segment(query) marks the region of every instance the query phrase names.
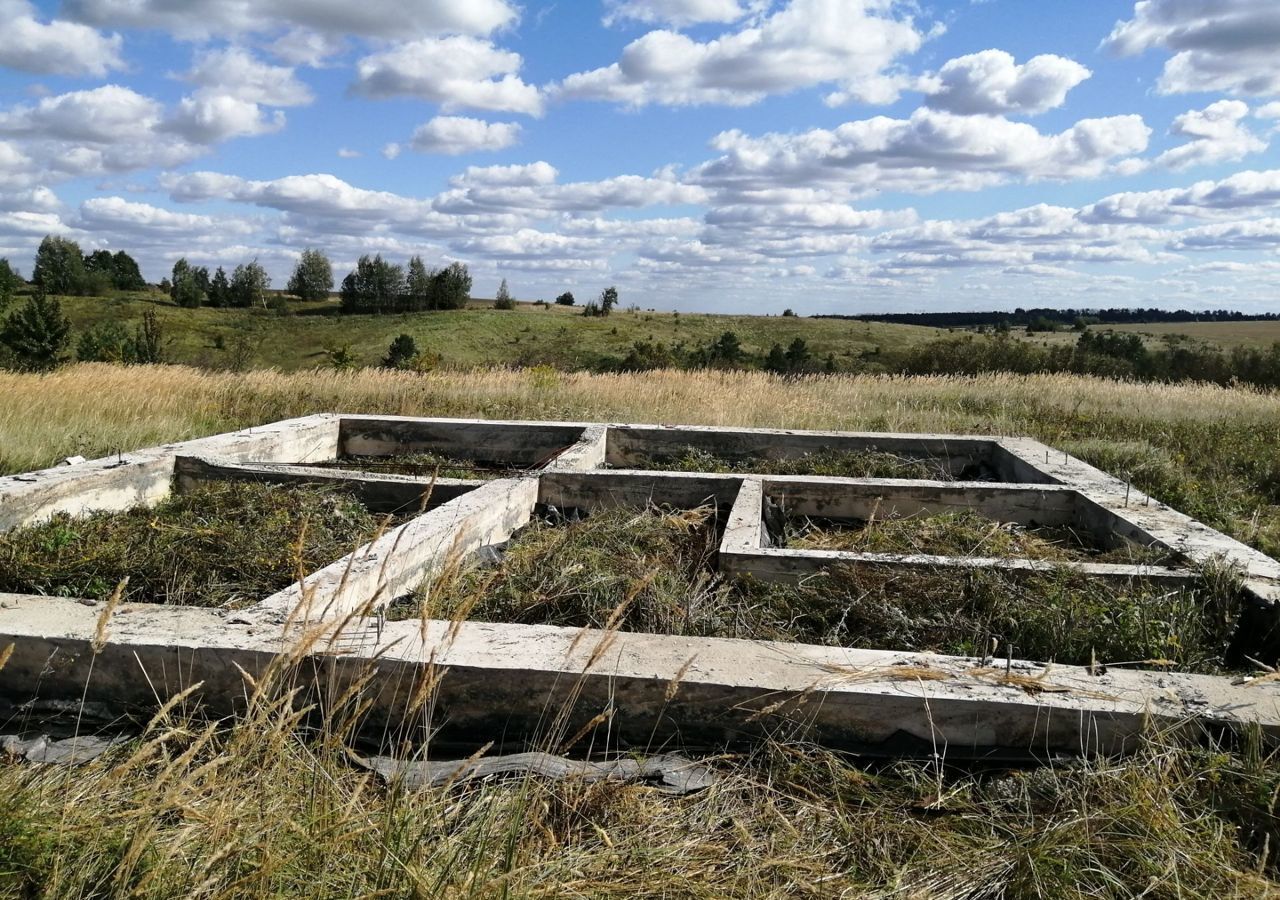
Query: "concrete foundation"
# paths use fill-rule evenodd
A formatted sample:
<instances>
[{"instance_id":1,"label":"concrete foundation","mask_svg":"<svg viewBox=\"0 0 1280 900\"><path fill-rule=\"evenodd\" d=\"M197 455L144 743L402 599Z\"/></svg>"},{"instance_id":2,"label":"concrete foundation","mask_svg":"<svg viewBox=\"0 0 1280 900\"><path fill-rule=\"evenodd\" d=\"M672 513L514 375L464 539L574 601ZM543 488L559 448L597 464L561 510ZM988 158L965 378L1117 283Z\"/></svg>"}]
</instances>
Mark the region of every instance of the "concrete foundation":
<instances>
[{"instance_id":1,"label":"concrete foundation","mask_svg":"<svg viewBox=\"0 0 1280 900\"><path fill-rule=\"evenodd\" d=\"M609 739L633 746L670 742L711 746L780 732L862 751L1002 755L1122 751L1151 721L1171 728L1235 728L1252 722L1280 736L1280 686L1270 680L1236 684L1226 678L1118 670L1103 674L1029 661L984 660L790 644L598 632L496 623L385 622L378 610L479 548L502 543L544 510L585 512L613 505L716 506L723 531L718 564L728 574L775 580L806 578L835 564L959 571L977 566L1032 573L1050 566L1036 561L788 550L774 546L769 518L777 512L845 520L970 509L1000 522L1080 528L1104 546L1125 539L1173 550L1187 562L1170 568L1075 563L1081 574L1109 580L1158 579L1176 587L1195 582L1200 564L1236 566L1253 601L1236 650L1256 652L1280 598L1280 564L1065 454L1030 440L964 436L848 434L766 430L319 415L0 480L0 531L64 513L125 509L210 480L253 480L276 484L340 484L374 510L409 517L366 546L239 613L145 605L124 605L107 622L107 641L96 643L101 603L0 594L0 650L12 642L15 651L0 676L0 697L18 703L93 702L139 714L195 682L209 712L233 712L245 697L244 672L263 673L279 653L297 652L290 678L320 700L375 666L378 673L365 689L370 728L402 730L408 691L438 669L431 727L444 739L504 736L508 743L528 742L552 721L572 730L607 711ZM926 463L953 480L857 479L625 470L679 455L690 447L732 459L797 458L825 450L872 450ZM502 467L512 476L485 481L362 473L315 465L351 456L387 456L420 450Z\"/></svg>"}]
</instances>

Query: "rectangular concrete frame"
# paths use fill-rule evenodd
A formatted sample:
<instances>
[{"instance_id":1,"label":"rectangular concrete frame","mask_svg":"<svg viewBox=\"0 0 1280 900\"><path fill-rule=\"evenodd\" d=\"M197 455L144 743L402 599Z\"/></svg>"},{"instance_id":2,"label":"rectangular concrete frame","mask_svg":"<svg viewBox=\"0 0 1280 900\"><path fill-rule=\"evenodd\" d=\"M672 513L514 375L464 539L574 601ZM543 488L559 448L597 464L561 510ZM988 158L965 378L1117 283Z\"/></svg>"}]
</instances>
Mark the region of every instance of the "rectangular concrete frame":
<instances>
[{"instance_id":1,"label":"rectangular concrete frame","mask_svg":"<svg viewBox=\"0 0 1280 900\"><path fill-rule=\"evenodd\" d=\"M1198 565L1219 559L1239 568L1261 609L1280 597L1280 564L1075 459L1028 439L573 423L503 422L350 415L318 415L0 480L0 531L53 515L150 504L202 480L250 479L282 484L348 482L355 494L380 511L426 511L301 582L241 612L129 604L114 613L107 646L92 650L102 603L0 594L0 649L12 642L16 651L0 675L0 695L17 702L89 701L113 710L143 709L201 680L203 702L214 712L232 711L245 693L240 669L259 673L275 653L323 632L309 654L303 687L344 682L374 664L380 675L370 686L371 722L394 728L407 691L427 666L448 668L438 687L439 734L464 741L484 735L531 735L560 707L574 727L609 708L611 735L630 744L667 739L708 744L791 728L829 744L891 753L947 750L954 755L1119 752L1153 719L1167 726L1233 728L1250 722L1280 736L1280 686L1271 681L1240 684L1216 677L1115 670L1105 673L1019 661L992 669L984 660L812 646L469 622L384 623L376 609L414 588L439 567L480 547L505 541L541 508L580 509L651 502L690 507L713 501L727 516L719 564L729 572L773 579L797 578L841 560L888 566L937 565L1038 568L1035 562L802 552L771 547L764 517L765 498L785 499L796 511L844 518L886 502L901 512L970 507L1017 521L1057 522L1170 547ZM615 470L690 447L746 458L799 456L822 449L874 449L937 462L943 471L988 478L978 482L842 479ZM425 449L512 468L512 477L483 482L344 472L315 465L350 455L382 455ZM1094 577L1192 579L1185 570L1079 564Z\"/></svg>"}]
</instances>

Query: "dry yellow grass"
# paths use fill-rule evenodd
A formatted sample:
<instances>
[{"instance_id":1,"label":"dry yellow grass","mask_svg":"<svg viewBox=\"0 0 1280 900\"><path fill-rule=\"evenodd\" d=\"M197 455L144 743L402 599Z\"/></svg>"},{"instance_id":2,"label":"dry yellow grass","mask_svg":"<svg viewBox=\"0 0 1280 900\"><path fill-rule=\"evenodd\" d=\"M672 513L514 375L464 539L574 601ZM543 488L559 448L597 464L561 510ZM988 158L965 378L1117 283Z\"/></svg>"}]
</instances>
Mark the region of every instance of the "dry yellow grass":
<instances>
[{"instance_id":1,"label":"dry yellow grass","mask_svg":"<svg viewBox=\"0 0 1280 900\"><path fill-rule=\"evenodd\" d=\"M561 373L543 369L439 372L424 375L383 371L278 373L269 370L240 374L161 366L124 368L105 365L74 365L45 376L0 371L0 471L12 472L48 465L71 453L95 456L303 414L328 411L503 418L599 420L824 429L976 432L1002 435L1031 434L1051 442L1090 436L1076 430L1079 423L1119 416L1132 423L1132 440L1171 424L1271 428L1280 423L1280 395L1203 385L1132 384L1066 375L951 377L814 376L796 380L749 372L656 372L636 374Z\"/></svg>"}]
</instances>

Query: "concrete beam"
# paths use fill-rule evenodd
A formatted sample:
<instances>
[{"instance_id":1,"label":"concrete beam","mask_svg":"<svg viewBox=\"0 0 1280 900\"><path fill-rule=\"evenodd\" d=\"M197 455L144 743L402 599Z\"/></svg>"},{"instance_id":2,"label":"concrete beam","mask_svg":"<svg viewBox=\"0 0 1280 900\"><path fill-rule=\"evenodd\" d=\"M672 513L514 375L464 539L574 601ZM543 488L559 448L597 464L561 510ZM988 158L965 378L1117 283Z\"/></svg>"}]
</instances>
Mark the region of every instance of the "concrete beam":
<instances>
[{"instance_id":1,"label":"concrete beam","mask_svg":"<svg viewBox=\"0 0 1280 900\"><path fill-rule=\"evenodd\" d=\"M438 741L537 743L560 712L563 735L572 733L601 711L614 713L599 731L609 745L641 748L664 742L717 747L781 734L834 747L892 754L942 755L949 758L1122 752L1152 725L1174 729L1259 727L1268 736L1280 738L1280 683L1260 680L1242 685L1217 677L1112 669L1097 675L1079 667L1046 667L1017 661L990 667L975 659L722 639L679 638L537 626L409 621L378 626L368 619L315 644L290 677L317 702L339 694L372 666L379 672L360 697L370 703L366 727L375 736L429 725ZM239 669L259 678L281 648L278 629L227 626L215 611L139 605L121 607L106 625L107 639L95 655L93 645L101 609L58 598L6 597L0 605L0 646L15 645L0 685L0 696L24 703L87 703L144 714L180 690L204 682L190 700L216 715L237 711L247 690ZM430 669L439 678L429 723L404 721L410 697Z\"/></svg>"},{"instance_id":2,"label":"concrete beam","mask_svg":"<svg viewBox=\"0 0 1280 900\"><path fill-rule=\"evenodd\" d=\"M547 472L540 477L539 503L555 506L560 509L587 509L616 506L632 506L643 507L649 504L665 504L680 508L694 508L708 503L724 507L733 503L742 480L741 476L689 473L601 471L597 472Z\"/></svg>"},{"instance_id":3,"label":"concrete beam","mask_svg":"<svg viewBox=\"0 0 1280 900\"><path fill-rule=\"evenodd\" d=\"M461 479L435 479L404 475L372 473L284 464L237 464L210 458L179 456L174 463L178 491L187 491L202 483L225 481L243 481L282 485L336 487L349 492L373 512L392 514L409 514L434 508L480 487L484 481Z\"/></svg>"},{"instance_id":4,"label":"concrete beam","mask_svg":"<svg viewBox=\"0 0 1280 900\"><path fill-rule=\"evenodd\" d=\"M992 439L947 435L802 431L684 426L615 425L610 428L609 464L618 467L634 466L664 456L678 456L688 448L709 452L733 461L748 459L793 459L819 452L885 452L908 459L935 463L948 474L966 478L979 476L991 480L1001 480L994 456L998 449Z\"/></svg>"},{"instance_id":5,"label":"concrete beam","mask_svg":"<svg viewBox=\"0 0 1280 900\"><path fill-rule=\"evenodd\" d=\"M1192 571L1158 566L1049 561L987 557L953 557L923 554L860 553L846 551L804 550L766 547L758 550L727 549L722 546L718 561L721 571L734 576L750 576L765 582L794 583L809 579L836 566L847 565L895 570L922 570L937 573L959 573L977 569L995 570L1017 577L1066 569L1088 577L1114 583L1127 583L1139 579L1155 581L1173 588L1195 586L1199 581L1199 575Z\"/></svg>"},{"instance_id":6,"label":"concrete beam","mask_svg":"<svg viewBox=\"0 0 1280 900\"><path fill-rule=\"evenodd\" d=\"M77 515L94 511L119 511L139 505L152 505L169 495L174 469L174 460L177 455L214 456L237 462L252 459L262 461L290 461L332 458L337 446L338 417L330 415L315 415L235 432L126 453L73 465L0 478L0 532L45 520L58 513Z\"/></svg>"},{"instance_id":7,"label":"concrete beam","mask_svg":"<svg viewBox=\"0 0 1280 900\"><path fill-rule=\"evenodd\" d=\"M538 498L537 478L493 480L393 529L372 542L233 617L236 622L255 624L279 624L294 619L311 622L342 619L362 609L375 610L418 588L427 578L450 562L459 561L481 547L506 541L519 528L528 523Z\"/></svg>"},{"instance_id":8,"label":"concrete beam","mask_svg":"<svg viewBox=\"0 0 1280 900\"><path fill-rule=\"evenodd\" d=\"M455 458L535 469L548 463L583 438L587 424L493 422L488 420L431 419L409 417L344 415L341 419L339 456L382 456L419 452L439 453Z\"/></svg>"}]
</instances>

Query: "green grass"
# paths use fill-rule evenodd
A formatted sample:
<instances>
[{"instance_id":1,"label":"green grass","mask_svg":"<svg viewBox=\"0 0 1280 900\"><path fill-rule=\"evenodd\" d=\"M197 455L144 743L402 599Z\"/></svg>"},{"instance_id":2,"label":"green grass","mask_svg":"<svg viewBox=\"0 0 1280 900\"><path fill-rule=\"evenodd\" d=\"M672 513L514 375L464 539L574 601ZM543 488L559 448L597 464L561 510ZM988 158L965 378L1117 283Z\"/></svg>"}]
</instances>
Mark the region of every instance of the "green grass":
<instances>
[{"instance_id":1,"label":"green grass","mask_svg":"<svg viewBox=\"0 0 1280 900\"><path fill-rule=\"evenodd\" d=\"M118 513L97 513L75 518L60 514L47 522L0 534L0 591L105 600L127 576L128 583L121 600L235 608L255 603L313 570L340 559L375 534L382 521L344 493L330 489L228 483L207 485L170 497L153 508L139 507Z\"/></svg>"},{"instance_id":2,"label":"green grass","mask_svg":"<svg viewBox=\"0 0 1280 900\"><path fill-rule=\"evenodd\" d=\"M497 566L469 565L432 582L390 610L390 618L441 618L583 627L679 635L801 642L860 648L980 656L1008 648L1021 658L1075 665L1154 662L1192 671L1220 671L1238 607L1232 580L1212 572L1199 589L1174 590L1138 578L1120 585L1088 579L1064 569L1033 575L1011 575L997 571L916 570L896 573L865 566L842 566L797 585L765 584L754 580L726 581L716 572L717 522L714 507L691 510L618 508L598 511L585 520L566 523L537 520L512 539ZM962 518L947 520L953 536L963 527L971 538L980 529Z\"/></svg>"},{"instance_id":3,"label":"green grass","mask_svg":"<svg viewBox=\"0 0 1280 900\"><path fill-rule=\"evenodd\" d=\"M725 331L735 331L747 352L764 355L775 341L785 346L802 337L817 360L833 354L844 369L867 354L871 357L938 336L938 330L916 326L798 318L617 311L608 318L585 318L573 309L553 306L546 309L524 304L509 312L483 307L463 310L380 316L341 316L336 301L308 303L289 301L290 316L281 316L264 309L181 309L161 295L140 293L106 297L64 297L59 300L73 324L72 349L80 331L102 321L119 320L131 328L147 309L155 310L164 334L166 361L212 368L277 368L287 372L327 364L326 348L349 346L357 365L378 365L392 340L403 332L413 336L420 350L439 353L442 365L453 367L545 365L568 369L594 368L605 357L624 357L637 340L694 346L712 341Z\"/></svg>"},{"instance_id":4,"label":"green grass","mask_svg":"<svg viewBox=\"0 0 1280 900\"><path fill-rule=\"evenodd\" d=\"M769 475L821 476L851 478L887 478L952 480L956 477L938 464L879 451L821 451L786 459L757 458L729 459L698 448L689 447L677 454L665 454L618 467L645 470L668 470L715 473L743 473Z\"/></svg>"},{"instance_id":5,"label":"green grass","mask_svg":"<svg viewBox=\"0 0 1280 900\"><path fill-rule=\"evenodd\" d=\"M1171 322L1097 325L1090 328L1096 332L1114 331L1120 333L1140 334L1148 345L1155 346L1167 340L1187 340L1213 345L1221 348L1246 347L1265 349L1280 341L1280 321L1196 322L1179 323ZM1049 333L1035 332L1028 334L1022 329L1015 329L1012 333L1032 341L1075 344L1080 335L1070 330Z\"/></svg>"},{"instance_id":6,"label":"green grass","mask_svg":"<svg viewBox=\"0 0 1280 900\"><path fill-rule=\"evenodd\" d=\"M465 459L455 459L439 453L429 452L409 452L387 456L348 456L331 463L320 463L320 467L354 471L458 479L487 480L506 476L513 472L519 472L519 468L510 470Z\"/></svg>"},{"instance_id":7,"label":"green grass","mask_svg":"<svg viewBox=\"0 0 1280 900\"><path fill-rule=\"evenodd\" d=\"M1128 540L1104 551L1090 535L1065 527L1027 527L996 521L972 511L901 517L886 516L867 521L839 522L801 517L788 521L784 539L786 547L868 553L923 554L962 557L987 557L1032 559L1053 562L1087 562L1162 565L1171 564L1177 556L1156 546L1144 547Z\"/></svg>"}]
</instances>

